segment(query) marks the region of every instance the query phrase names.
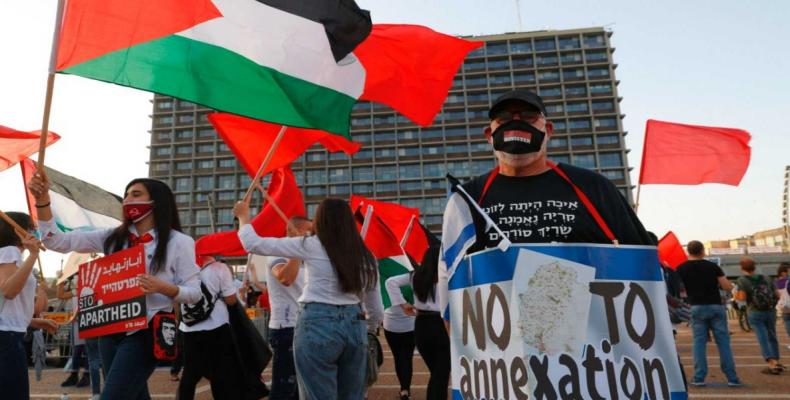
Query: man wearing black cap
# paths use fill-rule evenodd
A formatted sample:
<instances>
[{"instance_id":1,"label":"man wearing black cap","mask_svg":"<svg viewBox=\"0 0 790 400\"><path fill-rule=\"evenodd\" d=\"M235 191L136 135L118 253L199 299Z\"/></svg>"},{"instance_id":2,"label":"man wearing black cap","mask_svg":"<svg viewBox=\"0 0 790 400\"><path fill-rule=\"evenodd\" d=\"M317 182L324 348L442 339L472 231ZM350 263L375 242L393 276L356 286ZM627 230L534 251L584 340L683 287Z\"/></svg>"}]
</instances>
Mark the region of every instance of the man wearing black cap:
<instances>
[{"instance_id":1,"label":"man wearing black cap","mask_svg":"<svg viewBox=\"0 0 790 400\"><path fill-rule=\"evenodd\" d=\"M496 99L489 113L490 125L484 129L484 135L493 146L498 165L493 171L474 178L462 186L475 199L513 243L566 242L593 243L653 244L633 210L614 185L606 178L592 171L564 164L555 165L547 159L547 144L553 132L552 123L546 119L545 105L539 96L527 90L513 90ZM469 249L470 253L486 248L495 247L499 234L491 232L483 237L478 236L476 244Z\"/></svg>"}]
</instances>

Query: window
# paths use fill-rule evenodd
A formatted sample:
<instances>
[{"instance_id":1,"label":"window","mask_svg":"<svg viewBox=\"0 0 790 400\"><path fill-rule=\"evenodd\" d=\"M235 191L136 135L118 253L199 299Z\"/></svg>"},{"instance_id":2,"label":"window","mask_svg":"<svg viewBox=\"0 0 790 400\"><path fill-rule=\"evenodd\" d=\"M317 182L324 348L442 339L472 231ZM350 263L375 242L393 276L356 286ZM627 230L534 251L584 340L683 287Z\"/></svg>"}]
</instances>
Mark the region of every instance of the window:
<instances>
[{"instance_id":1,"label":"window","mask_svg":"<svg viewBox=\"0 0 790 400\"><path fill-rule=\"evenodd\" d=\"M438 214L444 212L445 204L446 200L442 197L438 198L429 198L424 200L425 205L424 209L425 213L434 214Z\"/></svg>"},{"instance_id":2,"label":"window","mask_svg":"<svg viewBox=\"0 0 790 400\"><path fill-rule=\"evenodd\" d=\"M401 157L414 157L419 156L420 151L419 147L402 147L398 149L398 156Z\"/></svg>"},{"instance_id":3,"label":"window","mask_svg":"<svg viewBox=\"0 0 790 400\"><path fill-rule=\"evenodd\" d=\"M352 168L352 181L364 181L373 180L373 168L365 166L366 167L356 167Z\"/></svg>"},{"instance_id":4,"label":"window","mask_svg":"<svg viewBox=\"0 0 790 400\"><path fill-rule=\"evenodd\" d=\"M584 86L566 86L565 88L565 92L566 96L582 96L586 95L586 87Z\"/></svg>"},{"instance_id":5,"label":"window","mask_svg":"<svg viewBox=\"0 0 790 400\"><path fill-rule=\"evenodd\" d=\"M576 49L581 48L580 41L578 37L567 37L563 38L559 38L559 45L560 49Z\"/></svg>"},{"instance_id":6,"label":"window","mask_svg":"<svg viewBox=\"0 0 790 400\"><path fill-rule=\"evenodd\" d=\"M441 128L422 128L420 132L420 136L425 139L437 138L442 139L443 135Z\"/></svg>"},{"instance_id":7,"label":"window","mask_svg":"<svg viewBox=\"0 0 790 400\"><path fill-rule=\"evenodd\" d=\"M175 135L176 139L189 139L193 137L193 130L191 129L180 129L176 130Z\"/></svg>"},{"instance_id":8,"label":"window","mask_svg":"<svg viewBox=\"0 0 790 400\"><path fill-rule=\"evenodd\" d=\"M154 147L154 155L157 156L166 156L171 154L171 149L168 145L163 147Z\"/></svg>"},{"instance_id":9,"label":"window","mask_svg":"<svg viewBox=\"0 0 790 400\"><path fill-rule=\"evenodd\" d=\"M400 182L399 183L399 187L401 192L410 191L420 191L422 187L422 182L420 181L402 181Z\"/></svg>"},{"instance_id":10,"label":"window","mask_svg":"<svg viewBox=\"0 0 790 400\"><path fill-rule=\"evenodd\" d=\"M187 177L182 177L184 178L175 178L174 184L176 192L177 191L189 191L190 189L191 182L191 178Z\"/></svg>"},{"instance_id":11,"label":"window","mask_svg":"<svg viewBox=\"0 0 790 400\"><path fill-rule=\"evenodd\" d=\"M589 62L598 62L607 61L607 53L604 51L591 51L586 53L586 60Z\"/></svg>"},{"instance_id":12,"label":"window","mask_svg":"<svg viewBox=\"0 0 790 400\"><path fill-rule=\"evenodd\" d=\"M428 156L439 155L443 154L443 146L439 145L431 146L425 146L425 144L422 148L422 154Z\"/></svg>"},{"instance_id":13,"label":"window","mask_svg":"<svg viewBox=\"0 0 790 400\"><path fill-rule=\"evenodd\" d=\"M347 167L343 167L339 168L329 168L329 182L347 182L349 177L349 172Z\"/></svg>"},{"instance_id":14,"label":"window","mask_svg":"<svg viewBox=\"0 0 790 400\"><path fill-rule=\"evenodd\" d=\"M218 209L217 212L217 223L222 224L233 224L234 220L234 215L233 217L232 209Z\"/></svg>"},{"instance_id":15,"label":"window","mask_svg":"<svg viewBox=\"0 0 790 400\"><path fill-rule=\"evenodd\" d=\"M574 154L573 157L573 165L580 167L585 168L591 169L596 167L595 162L595 158L594 154Z\"/></svg>"},{"instance_id":16,"label":"window","mask_svg":"<svg viewBox=\"0 0 790 400\"><path fill-rule=\"evenodd\" d=\"M445 121L456 121L461 122L465 121L466 113L465 111L445 111L443 112Z\"/></svg>"},{"instance_id":17,"label":"window","mask_svg":"<svg viewBox=\"0 0 790 400\"><path fill-rule=\"evenodd\" d=\"M209 113L199 113L198 115L198 119L199 123L205 124L209 123L208 117Z\"/></svg>"},{"instance_id":18,"label":"window","mask_svg":"<svg viewBox=\"0 0 790 400\"><path fill-rule=\"evenodd\" d=\"M587 129L587 130L591 128L590 120L588 119L573 119L569 121L569 128L573 130Z\"/></svg>"},{"instance_id":19,"label":"window","mask_svg":"<svg viewBox=\"0 0 790 400\"><path fill-rule=\"evenodd\" d=\"M548 55L538 55L536 58L536 63L538 66L542 66L555 65L558 63L558 58L555 54L552 54Z\"/></svg>"},{"instance_id":20,"label":"window","mask_svg":"<svg viewBox=\"0 0 790 400\"><path fill-rule=\"evenodd\" d=\"M402 141L405 142L416 140L419 138L419 134L417 130L415 129L410 129L412 130L399 131L397 134L397 138L400 143Z\"/></svg>"},{"instance_id":21,"label":"window","mask_svg":"<svg viewBox=\"0 0 790 400\"><path fill-rule=\"evenodd\" d=\"M371 123L371 118L369 117L365 117L363 118L352 118L351 121L351 126L354 127L369 127Z\"/></svg>"},{"instance_id":22,"label":"window","mask_svg":"<svg viewBox=\"0 0 790 400\"><path fill-rule=\"evenodd\" d=\"M221 168L234 168L236 165L236 160L234 159L219 159L218 162L218 167Z\"/></svg>"},{"instance_id":23,"label":"window","mask_svg":"<svg viewBox=\"0 0 790 400\"><path fill-rule=\"evenodd\" d=\"M458 89L462 88L463 84L463 79L460 77L455 77L453 80L452 85L452 89Z\"/></svg>"},{"instance_id":24,"label":"window","mask_svg":"<svg viewBox=\"0 0 790 400\"><path fill-rule=\"evenodd\" d=\"M349 194L350 194L350 188L348 184L344 184L342 185L332 185L329 187L329 191L330 195L337 196L345 196Z\"/></svg>"},{"instance_id":25,"label":"window","mask_svg":"<svg viewBox=\"0 0 790 400\"><path fill-rule=\"evenodd\" d=\"M539 95L545 97L561 96L561 88L559 87L541 87L539 90Z\"/></svg>"},{"instance_id":26,"label":"window","mask_svg":"<svg viewBox=\"0 0 790 400\"><path fill-rule=\"evenodd\" d=\"M314 216L318 206L318 204L308 204L307 206L307 210L308 216Z\"/></svg>"},{"instance_id":27,"label":"window","mask_svg":"<svg viewBox=\"0 0 790 400\"><path fill-rule=\"evenodd\" d=\"M214 144L198 144L197 147L197 153L213 153L214 151Z\"/></svg>"},{"instance_id":28,"label":"window","mask_svg":"<svg viewBox=\"0 0 790 400\"><path fill-rule=\"evenodd\" d=\"M467 155L468 147L466 143L462 144L458 144L446 145L445 150L446 148L446 153L449 155L461 155L465 156Z\"/></svg>"},{"instance_id":29,"label":"window","mask_svg":"<svg viewBox=\"0 0 790 400\"><path fill-rule=\"evenodd\" d=\"M178 103L178 109L184 110L185 109L193 109L195 106L195 104L191 102L184 100L180 100Z\"/></svg>"},{"instance_id":30,"label":"window","mask_svg":"<svg viewBox=\"0 0 790 400\"><path fill-rule=\"evenodd\" d=\"M171 125L173 122L173 117L171 116L160 116L154 118L154 125L158 126L167 125Z\"/></svg>"},{"instance_id":31,"label":"window","mask_svg":"<svg viewBox=\"0 0 790 400\"><path fill-rule=\"evenodd\" d=\"M455 128L447 128L447 130L443 132L447 137L449 139L451 138L456 139L465 138L467 137L466 132L466 127L459 127Z\"/></svg>"},{"instance_id":32,"label":"window","mask_svg":"<svg viewBox=\"0 0 790 400\"><path fill-rule=\"evenodd\" d=\"M542 71L538 73L538 78L541 82L552 81L556 81L560 79L560 75L558 71L554 70L550 70L548 71Z\"/></svg>"},{"instance_id":33,"label":"window","mask_svg":"<svg viewBox=\"0 0 790 400\"><path fill-rule=\"evenodd\" d=\"M388 115L386 116L377 116L373 118L373 124L376 125L394 125L395 123L395 116L393 115Z\"/></svg>"},{"instance_id":34,"label":"window","mask_svg":"<svg viewBox=\"0 0 790 400\"><path fill-rule=\"evenodd\" d=\"M471 171L474 176L480 175L490 171L494 166L494 160L473 160L471 166Z\"/></svg>"},{"instance_id":35,"label":"window","mask_svg":"<svg viewBox=\"0 0 790 400\"><path fill-rule=\"evenodd\" d=\"M197 190L209 190L213 189L213 177L211 176L201 176L194 178L196 179L195 188Z\"/></svg>"},{"instance_id":36,"label":"window","mask_svg":"<svg viewBox=\"0 0 790 400\"><path fill-rule=\"evenodd\" d=\"M553 123L555 133L556 132L562 132L566 131L567 127L565 120L558 120L556 121L552 121Z\"/></svg>"},{"instance_id":37,"label":"window","mask_svg":"<svg viewBox=\"0 0 790 400\"><path fill-rule=\"evenodd\" d=\"M504 60L489 60L488 62L488 66L489 70L501 70L508 69L509 67L509 63L507 59L502 59Z\"/></svg>"},{"instance_id":38,"label":"window","mask_svg":"<svg viewBox=\"0 0 790 400\"><path fill-rule=\"evenodd\" d=\"M423 180L423 188L426 190L443 190L447 188L447 186L444 180Z\"/></svg>"},{"instance_id":39,"label":"window","mask_svg":"<svg viewBox=\"0 0 790 400\"><path fill-rule=\"evenodd\" d=\"M230 153L230 150L226 143L219 143L217 152L218 151L220 153Z\"/></svg>"},{"instance_id":40,"label":"window","mask_svg":"<svg viewBox=\"0 0 790 400\"><path fill-rule=\"evenodd\" d=\"M563 78L566 80L575 80L582 79L584 76L584 70L579 68L576 68L572 69L567 69L563 70Z\"/></svg>"},{"instance_id":41,"label":"window","mask_svg":"<svg viewBox=\"0 0 790 400\"><path fill-rule=\"evenodd\" d=\"M393 148L385 148L381 149L378 149L374 150L374 154L376 159L380 159L393 158L396 156L396 150Z\"/></svg>"},{"instance_id":42,"label":"window","mask_svg":"<svg viewBox=\"0 0 790 400\"><path fill-rule=\"evenodd\" d=\"M331 161L346 160L350 157L348 155L341 151L330 153L329 154L329 160Z\"/></svg>"},{"instance_id":43,"label":"window","mask_svg":"<svg viewBox=\"0 0 790 400\"><path fill-rule=\"evenodd\" d=\"M615 145L619 144L619 136L617 135L599 135L601 136L597 136L596 140L599 146L600 145Z\"/></svg>"},{"instance_id":44,"label":"window","mask_svg":"<svg viewBox=\"0 0 790 400\"><path fill-rule=\"evenodd\" d=\"M515 83L531 83L535 82L535 74L531 72L522 72L518 73L514 73L513 79Z\"/></svg>"},{"instance_id":45,"label":"window","mask_svg":"<svg viewBox=\"0 0 790 400\"><path fill-rule=\"evenodd\" d=\"M614 110L614 104L611 100L607 100L605 101L593 101L592 104L592 109L595 111L610 111Z\"/></svg>"},{"instance_id":46,"label":"window","mask_svg":"<svg viewBox=\"0 0 790 400\"><path fill-rule=\"evenodd\" d=\"M326 196L326 188L323 186L320 186L316 187L307 187L306 190L306 195L309 196L322 196L320 197Z\"/></svg>"},{"instance_id":47,"label":"window","mask_svg":"<svg viewBox=\"0 0 790 400\"><path fill-rule=\"evenodd\" d=\"M466 71L476 71L485 70L485 62L483 61L468 61L464 63L463 70Z\"/></svg>"},{"instance_id":48,"label":"window","mask_svg":"<svg viewBox=\"0 0 790 400\"><path fill-rule=\"evenodd\" d=\"M595 125L596 129L616 129L617 127L617 119L615 118L596 118L595 121Z\"/></svg>"},{"instance_id":49,"label":"window","mask_svg":"<svg viewBox=\"0 0 790 400\"><path fill-rule=\"evenodd\" d=\"M187 224L191 224L191 212L189 211L178 211L179 219L182 225ZM187 198L186 202L188 202L188 194L187 196L186 194Z\"/></svg>"},{"instance_id":50,"label":"window","mask_svg":"<svg viewBox=\"0 0 790 400\"><path fill-rule=\"evenodd\" d=\"M307 170L306 181L307 184L323 184L327 182L325 170Z\"/></svg>"},{"instance_id":51,"label":"window","mask_svg":"<svg viewBox=\"0 0 790 400\"><path fill-rule=\"evenodd\" d=\"M611 180L623 180L624 178L624 172L621 170L604 170L600 172L603 176Z\"/></svg>"},{"instance_id":52,"label":"window","mask_svg":"<svg viewBox=\"0 0 790 400\"><path fill-rule=\"evenodd\" d=\"M318 152L308 152L306 156L306 160L309 162L319 162L324 161L325 157L324 158L325 153L320 151L316 151Z\"/></svg>"},{"instance_id":53,"label":"window","mask_svg":"<svg viewBox=\"0 0 790 400\"><path fill-rule=\"evenodd\" d=\"M581 63L582 61L582 54L580 53L563 53L560 58L562 63L565 64L570 64Z\"/></svg>"},{"instance_id":54,"label":"window","mask_svg":"<svg viewBox=\"0 0 790 400\"><path fill-rule=\"evenodd\" d=\"M162 163L152 163L151 166L152 170L158 172L164 172L169 170L169 165L166 161Z\"/></svg>"},{"instance_id":55,"label":"window","mask_svg":"<svg viewBox=\"0 0 790 400\"><path fill-rule=\"evenodd\" d=\"M568 103L566 108L568 113L581 112L587 112L588 110L588 106L586 102L578 102L576 103Z\"/></svg>"},{"instance_id":56,"label":"window","mask_svg":"<svg viewBox=\"0 0 790 400\"><path fill-rule=\"evenodd\" d=\"M173 102L170 100L161 100L156 102L156 108L159 110L168 110L173 108Z\"/></svg>"},{"instance_id":57,"label":"window","mask_svg":"<svg viewBox=\"0 0 790 400\"><path fill-rule=\"evenodd\" d=\"M487 43L486 46L486 51L488 55L507 54L507 43Z\"/></svg>"},{"instance_id":58,"label":"window","mask_svg":"<svg viewBox=\"0 0 790 400\"><path fill-rule=\"evenodd\" d=\"M472 153L481 152L490 152L491 150L491 145L487 142L475 142L470 145L470 150Z\"/></svg>"},{"instance_id":59,"label":"window","mask_svg":"<svg viewBox=\"0 0 790 400\"><path fill-rule=\"evenodd\" d=\"M379 132L376 132L374 136L374 140L378 143L389 142L395 142L396 138L396 135L394 131L383 131Z\"/></svg>"},{"instance_id":60,"label":"window","mask_svg":"<svg viewBox=\"0 0 790 400\"><path fill-rule=\"evenodd\" d=\"M217 177L217 188L222 189L233 189L236 187L235 182L235 176L233 175L221 175Z\"/></svg>"},{"instance_id":61,"label":"window","mask_svg":"<svg viewBox=\"0 0 790 400\"><path fill-rule=\"evenodd\" d=\"M373 151L370 149L363 149L354 154L353 159L362 160L368 159L372 159L373 155Z\"/></svg>"},{"instance_id":62,"label":"window","mask_svg":"<svg viewBox=\"0 0 790 400\"><path fill-rule=\"evenodd\" d=\"M187 171L192 169L192 162L190 161L184 161L180 162L176 162L175 165L177 171Z\"/></svg>"},{"instance_id":63,"label":"window","mask_svg":"<svg viewBox=\"0 0 790 400\"><path fill-rule=\"evenodd\" d=\"M519 68L532 67L533 65L533 58L531 57L513 57L512 62L512 66L514 69Z\"/></svg>"},{"instance_id":64,"label":"window","mask_svg":"<svg viewBox=\"0 0 790 400\"><path fill-rule=\"evenodd\" d=\"M567 164L571 162L568 155L548 155L548 158L555 163L563 163Z\"/></svg>"},{"instance_id":65,"label":"window","mask_svg":"<svg viewBox=\"0 0 790 400\"><path fill-rule=\"evenodd\" d=\"M393 182L389 183L376 183L376 191L379 192L396 192L397 190L397 183Z\"/></svg>"},{"instance_id":66,"label":"window","mask_svg":"<svg viewBox=\"0 0 790 400\"><path fill-rule=\"evenodd\" d=\"M374 185L371 183L366 183L364 184L353 184L352 187L352 193L357 194L369 194L374 192Z\"/></svg>"},{"instance_id":67,"label":"window","mask_svg":"<svg viewBox=\"0 0 790 400\"><path fill-rule=\"evenodd\" d=\"M446 174L445 164L441 163L427 163L423 165L423 177L444 177Z\"/></svg>"},{"instance_id":68,"label":"window","mask_svg":"<svg viewBox=\"0 0 790 400\"><path fill-rule=\"evenodd\" d=\"M485 85L487 81L485 77L466 77L466 86L469 87L481 86L485 86Z\"/></svg>"},{"instance_id":69,"label":"window","mask_svg":"<svg viewBox=\"0 0 790 400\"><path fill-rule=\"evenodd\" d=\"M564 109L563 104L561 103L556 103L554 104L549 104L545 106L546 111L549 115L562 114Z\"/></svg>"},{"instance_id":70,"label":"window","mask_svg":"<svg viewBox=\"0 0 790 400\"><path fill-rule=\"evenodd\" d=\"M397 180L397 174L396 170L394 166L385 166L377 165L375 169L375 176L377 180Z\"/></svg>"},{"instance_id":71,"label":"window","mask_svg":"<svg viewBox=\"0 0 790 400\"><path fill-rule=\"evenodd\" d=\"M188 204L190 200L190 195L187 193L181 193L175 195L175 199L176 203L183 204Z\"/></svg>"},{"instance_id":72,"label":"window","mask_svg":"<svg viewBox=\"0 0 790 400\"><path fill-rule=\"evenodd\" d=\"M222 192L218 192L217 197L218 201L231 201L236 200L235 195L233 191L220 191Z\"/></svg>"},{"instance_id":73,"label":"window","mask_svg":"<svg viewBox=\"0 0 790 400\"><path fill-rule=\"evenodd\" d=\"M470 121L481 120L487 122L489 121L488 116L488 109L480 109L476 110L470 110L467 112L467 116Z\"/></svg>"},{"instance_id":74,"label":"window","mask_svg":"<svg viewBox=\"0 0 790 400\"><path fill-rule=\"evenodd\" d=\"M192 154L193 150L193 149L192 145L178 145L180 146L176 146L176 154L181 155Z\"/></svg>"},{"instance_id":75,"label":"window","mask_svg":"<svg viewBox=\"0 0 790 400\"><path fill-rule=\"evenodd\" d=\"M510 85L511 83L511 79L510 75L495 75L490 77L489 81L491 85Z\"/></svg>"},{"instance_id":76,"label":"window","mask_svg":"<svg viewBox=\"0 0 790 400\"><path fill-rule=\"evenodd\" d=\"M530 42L511 42L510 46L511 48L511 53L516 54L530 53L532 50L531 46L532 47Z\"/></svg>"},{"instance_id":77,"label":"window","mask_svg":"<svg viewBox=\"0 0 790 400\"><path fill-rule=\"evenodd\" d=\"M352 140L356 142L365 143L371 143L372 141L372 134L369 132L362 132L358 133L354 133L352 136Z\"/></svg>"},{"instance_id":78,"label":"window","mask_svg":"<svg viewBox=\"0 0 790 400\"><path fill-rule=\"evenodd\" d=\"M178 115L178 123L181 124L189 124L194 122L194 115L192 114L182 114Z\"/></svg>"},{"instance_id":79,"label":"window","mask_svg":"<svg viewBox=\"0 0 790 400\"><path fill-rule=\"evenodd\" d=\"M592 79L597 78L602 78L607 77L609 76L609 72L608 67L604 67L600 68L588 68L588 78Z\"/></svg>"},{"instance_id":80,"label":"window","mask_svg":"<svg viewBox=\"0 0 790 400\"><path fill-rule=\"evenodd\" d=\"M352 111L353 112L369 112L371 107L371 103L369 102L358 102L353 106Z\"/></svg>"},{"instance_id":81,"label":"window","mask_svg":"<svg viewBox=\"0 0 790 400\"><path fill-rule=\"evenodd\" d=\"M593 141L592 136L575 136L571 138L571 143L572 147L576 148L579 147L591 146L593 145Z\"/></svg>"},{"instance_id":82,"label":"window","mask_svg":"<svg viewBox=\"0 0 790 400\"><path fill-rule=\"evenodd\" d=\"M172 140L173 137L172 132L159 132L155 134L158 141L168 141Z\"/></svg>"},{"instance_id":83,"label":"window","mask_svg":"<svg viewBox=\"0 0 790 400\"><path fill-rule=\"evenodd\" d=\"M610 153L599 153L599 164L601 168L608 167L622 167L622 158L621 153L617 152L612 152Z\"/></svg>"},{"instance_id":84,"label":"window","mask_svg":"<svg viewBox=\"0 0 790 400\"><path fill-rule=\"evenodd\" d=\"M594 84L590 85L590 90L591 94L608 94L612 93L612 89L610 84L606 83L608 84Z\"/></svg>"},{"instance_id":85,"label":"window","mask_svg":"<svg viewBox=\"0 0 790 400\"><path fill-rule=\"evenodd\" d=\"M553 38L549 38L547 39L539 39L535 40L535 50L538 51L556 50L556 46L555 39Z\"/></svg>"},{"instance_id":86,"label":"window","mask_svg":"<svg viewBox=\"0 0 790 400\"><path fill-rule=\"evenodd\" d=\"M598 47L605 46L605 40L603 36L603 34L597 34L593 35L585 35L584 38L584 43L585 47Z\"/></svg>"},{"instance_id":87,"label":"window","mask_svg":"<svg viewBox=\"0 0 790 400\"><path fill-rule=\"evenodd\" d=\"M567 138L558 137L554 137L549 140L548 147L550 149L566 149L567 147L568 142Z\"/></svg>"},{"instance_id":88,"label":"window","mask_svg":"<svg viewBox=\"0 0 790 400\"><path fill-rule=\"evenodd\" d=\"M211 128L202 128L198 129L198 137L201 138L212 138L216 137L216 132Z\"/></svg>"},{"instance_id":89,"label":"window","mask_svg":"<svg viewBox=\"0 0 790 400\"><path fill-rule=\"evenodd\" d=\"M470 162L466 161L455 161L453 162L447 162L447 168L448 172L456 176L469 177L471 174Z\"/></svg>"}]
</instances>

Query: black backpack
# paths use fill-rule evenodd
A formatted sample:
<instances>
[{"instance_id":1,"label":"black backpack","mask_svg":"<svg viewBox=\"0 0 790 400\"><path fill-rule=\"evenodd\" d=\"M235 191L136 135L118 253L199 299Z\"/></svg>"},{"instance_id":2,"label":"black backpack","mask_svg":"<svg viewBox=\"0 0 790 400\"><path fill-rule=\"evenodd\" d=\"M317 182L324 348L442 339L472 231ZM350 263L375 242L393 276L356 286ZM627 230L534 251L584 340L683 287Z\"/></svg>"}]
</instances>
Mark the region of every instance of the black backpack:
<instances>
[{"instance_id":1,"label":"black backpack","mask_svg":"<svg viewBox=\"0 0 790 400\"><path fill-rule=\"evenodd\" d=\"M200 287L201 291L201 297L198 302L191 304L181 304L181 321L188 326L192 326L209 318L214 308L216 300L219 298L219 293L215 296L211 294L205 284L201 281Z\"/></svg>"},{"instance_id":2,"label":"black backpack","mask_svg":"<svg viewBox=\"0 0 790 400\"><path fill-rule=\"evenodd\" d=\"M746 290L749 302L759 311L765 311L772 310L776 305L778 301L773 287L763 275L757 275L755 280L748 278L744 279L744 282L748 282L748 286Z\"/></svg>"}]
</instances>

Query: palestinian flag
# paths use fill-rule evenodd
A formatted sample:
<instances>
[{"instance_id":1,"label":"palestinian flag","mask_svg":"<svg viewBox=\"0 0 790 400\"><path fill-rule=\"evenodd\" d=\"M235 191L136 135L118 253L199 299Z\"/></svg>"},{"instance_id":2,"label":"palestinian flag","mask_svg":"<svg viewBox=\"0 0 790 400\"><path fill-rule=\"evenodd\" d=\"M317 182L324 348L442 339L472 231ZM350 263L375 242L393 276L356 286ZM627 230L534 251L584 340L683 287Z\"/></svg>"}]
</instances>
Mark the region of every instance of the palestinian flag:
<instances>
[{"instance_id":1,"label":"palestinian flag","mask_svg":"<svg viewBox=\"0 0 790 400\"><path fill-rule=\"evenodd\" d=\"M360 233L368 248L378 260L379 264L380 287L384 309L391 307L391 300L385 288L385 283L388 278L407 273L413 270L411 263L401 247L397 238L382 220L374 214L374 207L368 203L364 215L362 205L356 208L355 215ZM401 287L401 291L407 301L413 304L413 292L410 286Z\"/></svg>"},{"instance_id":2,"label":"palestinian flag","mask_svg":"<svg viewBox=\"0 0 790 400\"><path fill-rule=\"evenodd\" d=\"M369 14L349 0L71 0L66 5L58 50L57 71L177 97L222 111L291 126L321 129L329 132L348 135L350 109L363 92L366 70L350 52L369 35L372 26Z\"/></svg>"},{"instance_id":3,"label":"palestinian flag","mask_svg":"<svg viewBox=\"0 0 790 400\"><path fill-rule=\"evenodd\" d=\"M56 223L60 230L64 232L75 230L91 230L107 228L114 228L120 225L122 220L122 202L121 198L96 186L59 172L51 168L45 167L45 172L50 182L50 188L51 210ZM23 175L26 185L30 180L36 170L36 163L28 158L21 162ZM34 220L38 219L36 214L35 201L31 193L26 191L30 213Z\"/></svg>"}]
</instances>

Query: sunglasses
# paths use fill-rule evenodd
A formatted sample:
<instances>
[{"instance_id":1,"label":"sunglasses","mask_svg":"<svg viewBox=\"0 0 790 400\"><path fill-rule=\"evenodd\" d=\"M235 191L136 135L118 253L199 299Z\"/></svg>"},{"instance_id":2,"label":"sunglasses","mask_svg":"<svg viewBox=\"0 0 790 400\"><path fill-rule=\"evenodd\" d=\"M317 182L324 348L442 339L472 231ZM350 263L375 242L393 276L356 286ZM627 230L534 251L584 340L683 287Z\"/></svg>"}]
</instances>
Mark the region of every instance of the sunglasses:
<instances>
[{"instance_id":1,"label":"sunglasses","mask_svg":"<svg viewBox=\"0 0 790 400\"><path fill-rule=\"evenodd\" d=\"M494 115L494 119L497 123L502 124L509 122L515 119L515 116L518 116L518 119L531 123L537 121L542 115L541 111L526 110L515 112L504 110L499 112Z\"/></svg>"}]
</instances>

